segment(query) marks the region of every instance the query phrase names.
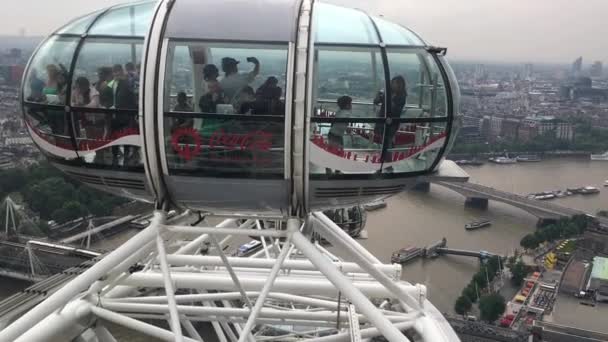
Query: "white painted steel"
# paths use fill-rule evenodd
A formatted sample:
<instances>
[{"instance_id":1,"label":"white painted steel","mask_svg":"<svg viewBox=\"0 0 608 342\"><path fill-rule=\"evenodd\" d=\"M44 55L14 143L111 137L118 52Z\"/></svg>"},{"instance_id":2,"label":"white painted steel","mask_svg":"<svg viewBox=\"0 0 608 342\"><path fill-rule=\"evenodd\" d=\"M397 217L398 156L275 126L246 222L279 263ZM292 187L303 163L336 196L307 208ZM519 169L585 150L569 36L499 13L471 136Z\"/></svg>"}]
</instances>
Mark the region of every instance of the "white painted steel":
<instances>
[{"instance_id":1,"label":"white painted steel","mask_svg":"<svg viewBox=\"0 0 608 342\"><path fill-rule=\"evenodd\" d=\"M142 231L119 247L115 251L111 253L53 294L43 302L22 316L0 333L0 342L14 342L18 337L31 328L32 322L38 322L49 315L54 311L64 305L81 292L84 291L100 277L114 270L117 265L135 254L143 254L147 251L140 250L144 245L155 239L161 222L164 218L164 213L160 212L156 212L151 226ZM128 267L124 267L123 272Z\"/></svg>"},{"instance_id":2,"label":"white painted steel","mask_svg":"<svg viewBox=\"0 0 608 342\"><path fill-rule=\"evenodd\" d=\"M242 329L246 332L251 331L254 326L257 317L262 309L264 302L274 283L283 263L288 255L289 250L290 249L284 246L283 249L270 273L266 282L260 294L256 300L255 306L252 310L244 328ZM248 336L248 332L247 335L242 335L239 340L239 342L244 342L246 337ZM286 243L289 247L291 243L291 236L289 236Z\"/></svg>"},{"instance_id":3,"label":"white painted steel","mask_svg":"<svg viewBox=\"0 0 608 342\"><path fill-rule=\"evenodd\" d=\"M308 319L322 321L329 321L336 322L338 318L337 312L325 311L286 310L280 310L267 308L263 308L259 313L259 317L263 318L304 320ZM193 316L215 316L248 318L251 314L251 310L247 308L209 307L203 307L184 305L178 305L177 308L182 315ZM109 310L122 313L164 314L168 314L170 309L167 305L161 304L146 304L132 303L104 302L103 308ZM386 316L387 322L394 321L411 321L411 316L393 315L395 316ZM342 322L348 322L348 316L346 310L341 313L339 320ZM368 317L361 313L357 316L360 321L366 323L371 321Z\"/></svg>"},{"instance_id":4,"label":"white painted steel","mask_svg":"<svg viewBox=\"0 0 608 342\"><path fill-rule=\"evenodd\" d=\"M156 68L162 42L162 34L163 28L172 0L160 0L156 7L154 16L144 42L142 53L142 62L141 79L139 93L143 95L139 97L139 129L142 133L143 145L142 154L143 164L146 170L145 173L149 188L159 203L165 200L167 192L161 171L162 167L157 151L164 149L164 139L157 140L156 129L156 124L157 116L162 116L157 114L155 104L155 88L158 84Z\"/></svg>"},{"instance_id":5,"label":"white painted steel","mask_svg":"<svg viewBox=\"0 0 608 342\"><path fill-rule=\"evenodd\" d=\"M164 286L167 296L167 300L169 308L170 318L170 324L172 332L174 333L176 342L183 342L183 339L180 321L179 314L175 300L175 292L166 258L166 253L163 240L159 231L157 232L156 241L160 265L164 279Z\"/></svg>"},{"instance_id":6,"label":"white painted steel","mask_svg":"<svg viewBox=\"0 0 608 342\"><path fill-rule=\"evenodd\" d=\"M118 314L104 308L92 306L90 309L93 314L98 317L111 322L142 333L165 341L172 342L176 341L176 336L171 332L161 328L137 320L123 315ZM198 342L195 340L187 337L183 337L184 342Z\"/></svg>"},{"instance_id":7,"label":"white painted steel","mask_svg":"<svg viewBox=\"0 0 608 342\"><path fill-rule=\"evenodd\" d=\"M169 263L175 266L223 266L221 258L214 256L174 255L168 255L167 259ZM228 260L233 267L258 268L271 269L276 262L276 259L262 259L248 258L228 257ZM301 270L312 271L317 269L309 260L286 260L281 267L281 269ZM349 273L363 273L365 272L358 264L351 262L333 262L342 272ZM375 267L382 272L393 277L396 273L400 273L401 266L397 264L388 265L386 264L376 264Z\"/></svg>"},{"instance_id":8,"label":"white painted steel","mask_svg":"<svg viewBox=\"0 0 608 342\"><path fill-rule=\"evenodd\" d=\"M251 229L220 228L214 227L199 227L177 226L164 226L169 232L178 233L186 235L193 235L197 236L201 234L214 234L229 235L248 236L250 235L259 236L281 238L287 235L285 231L265 230L258 231Z\"/></svg>"},{"instance_id":9,"label":"white painted steel","mask_svg":"<svg viewBox=\"0 0 608 342\"><path fill-rule=\"evenodd\" d=\"M89 309L91 305L87 301L78 300L69 303L65 308L49 315L40 321L30 322L30 328L22 335L18 338L10 341L16 342L60 341L58 340L70 341L77 337L86 330L88 329L88 324L90 320L87 319L90 313ZM2 339L2 341L9 341L7 340Z\"/></svg>"},{"instance_id":10,"label":"white painted steel","mask_svg":"<svg viewBox=\"0 0 608 342\"><path fill-rule=\"evenodd\" d=\"M344 237L319 219L319 231L326 234L337 246L353 256L356 263L344 263L321 247L313 244L300 231L300 219L287 220L287 231L248 229L259 224L254 221L245 222L238 229L228 228L236 223L228 219L215 227L166 226L163 212L156 212L150 226L106 257L55 295L0 333L0 341L14 341L16 337L36 336L35 340L22 338L18 341L43 341L60 332L74 337L90 328L95 316L166 341L180 341L182 326L190 337L182 336L183 341L202 341L192 322L210 322L221 342L287 340L347 341L352 337L358 339L357 327L361 324L360 339L383 335L391 341L406 341L400 330L414 328L423 341L455 341L459 340L439 312L426 301L424 287L399 281L394 277L401 274L397 266L376 263L358 250L361 246L349 237ZM219 247L209 251L220 255L191 255L167 254L166 248L178 248L177 253L196 253L207 240L218 245L213 233L276 237L274 243L268 243L265 250L276 249L280 251L278 259L228 258ZM405 296L421 299L421 310L408 313L390 310ZM252 336L253 326L284 328L284 339L274 336L272 331L258 330ZM172 332L136 319L160 321L170 320ZM126 270L139 261L148 266L142 271L131 274ZM28 332L24 319L43 320ZM317 339L318 333L328 329L337 334ZM189 289L195 293L175 295L177 289ZM382 300L381 308L372 304L370 298ZM238 303L254 302L254 307L240 307ZM313 333L299 334L303 327L309 327ZM335 330L338 323L349 331ZM55 311L67 304L59 314ZM342 298L336 299L338 291ZM105 339L111 341L111 335Z\"/></svg>"},{"instance_id":11,"label":"white painted steel","mask_svg":"<svg viewBox=\"0 0 608 342\"><path fill-rule=\"evenodd\" d=\"M348 342L350 339L350 335L347 331L346 333L340 333L333 335L317 338L309 339L308 342ZM382 336L381 332L376 328L369 328L360 330L361 338L366 339ZM407 330L413 326L413 322L405 322L401 323L397 323L394 325L397 329L402 330ZM433 341L432 339L428 341Z\"/></svg>"},{"instance_id":12,"label":"white painted steel","mask_svg":"<svg viewBox=\"0 0 608 342\"><path fill-rule=\"evenodd\" d=\"M317 212L312 214L314 218L320 221L323 225L317 226L321 229L332 232L339 237L341 241L354 241L348 234L321 212ZM364 256L369 261L375 264L381 264L380 260L364 248L359 244L355 242L352 246L355 250Z\"/></svg>"},{"instance_id":13,"label":"white painted steel","mask_svg":"<svg viewBox=\"0 0 608 342\"><path fill-rule=\"evenodd\" d=\"M299 232L294 232L292 238L294 245L308 257L330 281L354 303L361 312L367 316L370 320L383 334L390 342L407 342L405 336L397 329L382 315L362 292L358 289L345 277L339 271L339 269L332 264L328 263L326 258L314 247L306 237Z\"/></svg>"},{"instance_id":14,"label":"white painted steel","mask_svg":"<svg viewBox=\"0 0 608 342\"><path fill-rule=\"evenodd\" d=\"M295 54L293 100L292 145L292 149L291 158L293 167L292 172L292 201L294 205L301 206L305 206L305 203L297 203L298 199L304 199L306 194L307 179L306 166L308 162L304 157L308 138L305 126L308 108L307 105L307 80L306 76L309 71L309 43L311 40L310 30L312 19L311 6L311 0L302 0L298 19L297 38Z\"/></svg>"},{"instance_id":15,"label":"white painted steel","mask_svg":"<svg viewBox=\"0 0 608 342\"><path fill-rule=\"evenodd\" d=\"M187 254L191 254L195 252L202 244L206 242L208 238L208 234L204 234L189 242L185 245L179 249L174 254L180 255ZM237 220L233 219L227 219L222 222L215 227L218 228L226 228L236 223ZM241 226L245 225L249 220Z\"/></svg>"},{"instance_id":16,"label":"white painted steel","mask_svg":"<svg viewBox=\"0 0 608 342\"><path fill-rule=\"evenodd\" d=\"M338 227L339 233L334 227L333 229L328 225L323 224L317 227L320 234L331 242L336 247L341 249L349 254L360 266L377 280L396 296L401 301L405 303L404 309L410 309L419 310L424 299L419 293L414 297L406 293L391 279L383 273L378 271L374 264L372 259L366 258L366 254L361 252L364 248L355 241L344 240L340 238L340 232L346 234ZM329 221L335 225L327 216L320 212L314 213L314 215L324 222ZM422 302L417 301L415 298L421 298Z\"/></svg>"},{"instance_id":17,"label":"white painted steel","mask_svg":"<svg viewBox=\"0 0 608 342\"><path fill-rule=\"evenodd\" d=\"M246 305L251 309L252 305L245 293L245 292L240 282L238 277L235 273L233 269L227 259L215 237L215 236L211 235L210 238L212 242L216 248L227 269L232 280L234 285L236 286L240 293L242 297L241 298Z\"/></svg>"},{"instance_id":18,"label":"white painted steel","mask_svg":"<svg viewBox=\"0 0 608 342\"><path fill-rule=\"evenodd\" d=\"M108 331L106 327L100 324L97 324L93 329L99 341L100 342L117 342L117 341L112 334Z\"/></svg>"},{"instance_id":19,"label":"white painted steel","mask_svg":"<svg viewBox=\"0 0 608 342\"><path fill-rule=\"evenodd\" d=\"M284 276L279 276L273 288L277 291L303 295L310 295L333 296L336 294L336 288L330 281L319 278L311 279L306 277ZM231 278L228 274L192 273L177 273L172 275L176 288L181 289L198 289L228 291L233 291L235 288ZM156 273L135 273L128 277L122 284L129 286L162 287L164 283L162 274ZM395 298L395 296L380 284L372 281L356 281L350 283L356 288L367 296L374 298ZM266 275L249 275L245 276L237 274L245 291L259 291L265 283ZM410 291L414 294L419 290L414 286L402 283L398 285L403 288L406 292ZM338 274L339 270L335 268Z\"/></svg>"}]
</instances>

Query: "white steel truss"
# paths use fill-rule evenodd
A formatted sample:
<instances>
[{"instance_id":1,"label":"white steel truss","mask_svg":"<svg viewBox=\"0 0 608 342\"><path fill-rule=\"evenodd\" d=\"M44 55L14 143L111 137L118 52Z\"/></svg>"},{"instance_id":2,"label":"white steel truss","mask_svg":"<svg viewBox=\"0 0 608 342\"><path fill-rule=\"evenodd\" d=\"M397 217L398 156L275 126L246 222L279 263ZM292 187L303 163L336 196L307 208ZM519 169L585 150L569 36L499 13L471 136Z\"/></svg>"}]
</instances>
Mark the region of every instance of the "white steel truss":
<instances>
[{"instance_id":1,"label":"white steel truss","mask_svg":"<svg viewBox=\"0 0 608 342\"><path fill-rule=\"evenodd\" d=\"M150 226L103 258L93 266L0 332L0 341L70 341L78 337L87 341L117 341L102 322L111 322L139 333L167 341L203 341L201 328L212 329L217 340L235 342L276 341L360 341L383 337L392 342L411 341L459 341L443 316L426 300L426 287L401 281L401 266L383 264L323 214L315 213L303 220L295 218L263 223L254 219L226 219L215 227L166 224L165 213L158 211L155 215ZM227 245L240 237L250 237L261 241L262 250L248 257L226 255ZM319 234L348 258L348 262L339 259L309 237Z\"/></svg>"}]
</instances>

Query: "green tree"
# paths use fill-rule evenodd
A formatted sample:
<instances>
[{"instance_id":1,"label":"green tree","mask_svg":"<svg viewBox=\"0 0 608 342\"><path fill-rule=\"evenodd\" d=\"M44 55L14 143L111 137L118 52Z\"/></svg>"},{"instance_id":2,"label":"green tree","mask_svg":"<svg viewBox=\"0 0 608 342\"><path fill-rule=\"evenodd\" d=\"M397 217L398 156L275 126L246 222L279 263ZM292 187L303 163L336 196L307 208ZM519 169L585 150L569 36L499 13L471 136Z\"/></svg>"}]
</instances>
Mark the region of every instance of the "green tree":
<instances>
[{"instance_id":1,"label":"green tree","mask_svg":"<svg viewBox=\"0 0 608 342\"><path fill-rule=\"evenodd\" d=\"M478 297L477 296L477 290L474 283L472 281L468 286L464 288L461 295L466 297L473 303L477 302Z\"/></svg>"},{"instance_id":2,"label":"green tree","mask_svg":"<svg viewBox=\"0 0 608 342\"><path fill-rule=\"evenodd\" d=\"M511 270L512 276L511 280L513 285L518 287L522 285L523 281L527 274L527 271L525 266L522 261L518 261Z\"/></svg>"},{"instance_id":3,"label":"green tree","mask_svg":"<svg viewBox=\"0 0 608 342\"><path fill-rule=\"evenodd\" d=\"M88 206L88 210L92 215L100 217L107 216L111 213L112 209L111 205L110 205L104 201L100 200L93 200Z\"/></svg>"},{"instance_id":4,"label":"green tree","mask_svg":"<svg viewBox=\"0 0 608 342\"><path fill-rule=\"evenodd\" d=\"M76 219L79 218L84 217L87 215L87 211L79 202L73 201L71 201L64 204L63 209L64 209L70 212L70 220Z\"/></svg>"},{"instance_id":5,"label":"green tree","mask_svg":"<svg viewBox=\"0 0 608 342\"><path fill-rule=\"evenodd\" d=\"M480 298L479 306L481 319L489 323L491 323L495 321L504 313L506 306L504 297L498 294L489 294L491 295L484 296Z\"/></svg>"},{"instance_id":6,"label":"green tree","mask_svg":"<svg viewBox=\"0 0 608 342\"><path fill-rule=\"evenodd\" d=\"M62 208L55 210L51 215L51 219L60 224L66 222L70 220L71 215L69 211L63 208Z\"/></svg>"},{"instance_id":7,"label":"green tree","mask_svg":"<svg viewBox=\"0 0 608 342\"><path fill-rule=\"evenodd\" d=\"M504 262L504 260L501 261L499 256L494 256L486 260L486 266L491 279L493 279L497 272L500 271L500 267Z\"/></svg>"},{"instance_id":8,"label":"green tree","mask_svg":"<svg viewBox=\"0 0 608 342\"><path fill-rule=\"evenodd\" d=\"M539 242L535 234L527 234L522 238L520 242L520 246L526 249L534 249L538 247L539 246Z\"/></svg>"},{"instance_id":9,"label":"green tree","mask_svg":"<svg viewBox=\"0 0 608 342\"><path fill-rule=\"evenodd\" d=\"M485 289L488 285L488 281L489 275L490 274L486 275L486 271L483 267L481 270L476 273L473 277L473 282L474 282L478 285L479 289Z\"/></svg>"},{"instance_id":10,"label":"green tree","mask_svg":"<svg viewBox=\"0 0 608 342\"><path fill-rule=\"evenodd\" d=\"M456 301L455 304L454 308L455 312L461 315L465 315L470 311L472 307L472 303L468 296L461 295Z\"/></svg>"}]
</instances>

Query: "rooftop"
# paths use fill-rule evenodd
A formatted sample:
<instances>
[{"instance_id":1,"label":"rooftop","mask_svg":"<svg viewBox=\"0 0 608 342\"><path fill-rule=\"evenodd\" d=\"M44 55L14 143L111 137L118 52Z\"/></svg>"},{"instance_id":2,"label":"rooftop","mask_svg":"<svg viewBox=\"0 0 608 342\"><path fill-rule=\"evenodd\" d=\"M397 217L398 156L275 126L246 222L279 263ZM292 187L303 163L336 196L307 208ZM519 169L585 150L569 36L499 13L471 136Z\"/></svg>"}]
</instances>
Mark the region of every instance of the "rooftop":
<instances>
[{"instance_id":1,"label":"rooftop","mask_svg":"<svg viewBox=\"0 0 608 342\"><path fill-rule=\"evenodd\" d=\"M593 270L592 268L591 278L594 279L608 280L608 258L599 257L595 257L593 261Z\"/></svg>"}]
</instances>

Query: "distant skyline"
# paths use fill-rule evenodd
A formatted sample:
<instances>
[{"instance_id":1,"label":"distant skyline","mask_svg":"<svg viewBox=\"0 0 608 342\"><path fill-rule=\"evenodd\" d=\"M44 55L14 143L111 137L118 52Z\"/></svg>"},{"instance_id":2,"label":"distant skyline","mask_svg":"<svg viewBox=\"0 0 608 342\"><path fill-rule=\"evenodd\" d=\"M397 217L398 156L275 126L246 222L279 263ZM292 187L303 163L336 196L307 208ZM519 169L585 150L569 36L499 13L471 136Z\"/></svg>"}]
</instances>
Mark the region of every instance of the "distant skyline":
<instances>
[{"instance_id":1,"label":"distant skyline","mask_svg":"<svg viewBox=\"0 0 608 342\"><path fill-rule=\"evenodd\" d=\"M456 60L470 60L492 62L572 63L578 56L583 56L585 68L598 59L608 65L608 26L603 23L608 10L608 0L573 1L569 0L478 0L467 2L455 0L427 0L423 2L411 0L328 0L327 2L364 9L373 14L380 14L416 31L430 44L448 47L449 57ZM126 2L122 0L58 0L52 1L20 0L11 2L10 10L0 12L0 35L47 35L75 17L112 5Z\"/></svg>"}]
</instances>

